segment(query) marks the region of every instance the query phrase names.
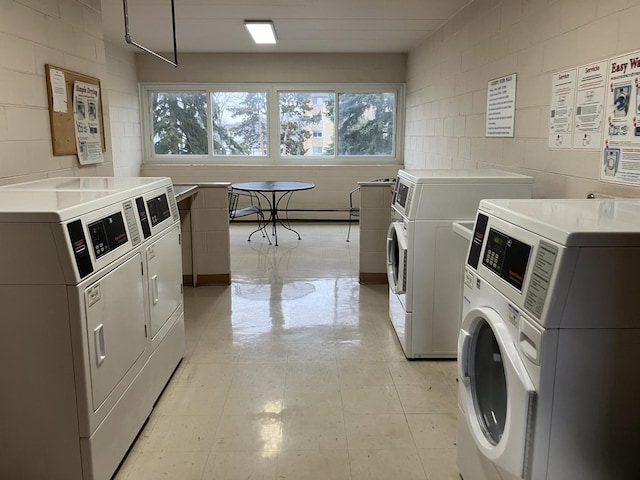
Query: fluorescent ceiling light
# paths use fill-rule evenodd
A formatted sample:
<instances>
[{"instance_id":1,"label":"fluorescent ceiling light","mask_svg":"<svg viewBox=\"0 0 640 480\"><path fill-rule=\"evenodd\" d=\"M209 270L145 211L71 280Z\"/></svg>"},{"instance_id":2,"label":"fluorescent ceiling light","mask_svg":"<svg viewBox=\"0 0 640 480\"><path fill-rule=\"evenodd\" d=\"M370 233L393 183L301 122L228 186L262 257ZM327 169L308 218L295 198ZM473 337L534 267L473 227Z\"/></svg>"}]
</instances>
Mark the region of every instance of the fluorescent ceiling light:
<instances>
[{"instance_id":1,"label":"fluorescent ceiling light","mask_svg":"<svg viewBox=\"0 0 640 480\"><path fill-rule=\"evenodd\" d=\"M245 26L256 44L276 44L276 39L275 30L272 21L245 21Z\"/></svg>"}]
</instances>

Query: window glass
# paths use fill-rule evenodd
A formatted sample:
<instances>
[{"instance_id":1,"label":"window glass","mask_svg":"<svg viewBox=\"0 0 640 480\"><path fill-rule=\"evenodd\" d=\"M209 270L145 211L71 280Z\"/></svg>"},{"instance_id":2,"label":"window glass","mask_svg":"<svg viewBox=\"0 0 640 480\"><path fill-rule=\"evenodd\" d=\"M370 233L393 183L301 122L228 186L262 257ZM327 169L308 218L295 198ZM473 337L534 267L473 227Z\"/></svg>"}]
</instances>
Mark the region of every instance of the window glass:
<instances>
[{"instance_id":1,"label":"window glass","mask_svg":"<svg viewBox=\"0 0 640 480\"><path fill-rule=\"evenodd\" d=\"M150 92L152 123L153 150L156 155L208 155L207 124L207 99L205 93L196 91L186 92L157 92Z\"/></svg>"},{"instance_id":2,"label":"window glass","mask_svg":"<svg viewBox=\"0 0 640 480\"><path fill-rule=\"evenodd\" d=\"M487 322L483 320L475 334L476 341L472 356L472 365L471 384L473 397L479 422L487 439L492 445L496 445L500 442L505 428L508 400L508 395L505 371L501 351L493 331Z\"/></svg>"},{"instance_id":3,"label":"window glass","mask_svg":"<svg viewBox=\"0 0 640 480\"><path fill-rule=\"evenodd\" d=\"M394 93L341 93L337 95L339 100L338 117L338 155L342 156L381 155L392 155L394 143L394 128L395 106L396 102Z\"/></svg>"},{"instance_id":4,"label":"window glass","mask_svg":"<svg viewBox=\"0 0 640 480\"><path fill-rule=\"evenodd\" d=\"M211 92L211 108L212 142L213 155L227 155L268 156L267 99L267 92Z\"/></svg>"},{"instance_id":5,"label":"window glass","mask_svg":"<svg viewBox=\"0 0 640 480\"><path fill-rule=\"evenodd\" d=\"M280 153L284 156L312 156L333 155L333 133L334 129L333 106L335 94L324 92L291 92L279 92L280 132Z\"/></svg>"},{"instance_id":6,"label":"window glass","mask_svg":"<svg viewBox=\"0 0 640 480\"><path fill-rule=\"evenodd\" d=\"M201 164L306 165L311 160L315 165L402 164L403 118L395 113L404 109L404 89L402 85L314 84L185 83L167 84L141 84L141 122L144 163L170 163Z\"/></svg>"}]
</instances>

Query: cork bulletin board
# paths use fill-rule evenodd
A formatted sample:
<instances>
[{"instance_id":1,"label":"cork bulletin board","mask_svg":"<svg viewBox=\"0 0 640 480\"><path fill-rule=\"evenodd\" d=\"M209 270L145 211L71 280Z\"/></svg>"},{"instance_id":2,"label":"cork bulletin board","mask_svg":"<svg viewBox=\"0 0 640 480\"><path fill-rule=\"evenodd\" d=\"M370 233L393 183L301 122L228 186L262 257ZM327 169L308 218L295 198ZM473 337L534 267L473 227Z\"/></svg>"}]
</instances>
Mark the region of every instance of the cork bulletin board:
<instances>
[{"instance_id":1,"label":"cork bulletin board","mask_svg":"<svg viewBox=\"0 0 640 480\"><path fill-rule=\"evenodd\" d=\"M103 113L102 94L100 79L52 65L46 64L45 66L52 142L53 154L57 156L77 154L74 119L73 102L73 96L74 82L78 81L93 85L99 88L100 95L99 100L99 117L100 131L102 139L102 151L106 150L105 134ZM66 112L54 111L54 97L53 86L51 82L51 69L63 72L66 91L67 105Z\"/></svg>"}]
</instances>

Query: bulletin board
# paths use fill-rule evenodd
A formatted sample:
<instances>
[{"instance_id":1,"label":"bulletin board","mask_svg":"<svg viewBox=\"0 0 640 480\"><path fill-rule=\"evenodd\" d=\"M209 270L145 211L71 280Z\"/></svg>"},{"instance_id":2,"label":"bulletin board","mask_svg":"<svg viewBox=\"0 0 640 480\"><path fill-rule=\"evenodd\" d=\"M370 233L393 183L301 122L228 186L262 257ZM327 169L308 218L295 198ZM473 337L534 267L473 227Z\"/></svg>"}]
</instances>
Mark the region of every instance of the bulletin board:
<instances>
[{"instance_id":1,"label":"bulletin board","mask_svg":"<svg viewBox=\"0 0 640 480\"><path fill-rule=\"evenodd\" d=\"M53 154L57 156L77 154L77 149L75 137L74 112L73 109L73 96L74 82L78 81L97 86L100 90L99 105L99 117L100 129L102 140L102 147L103 153L106 149L102 97L102 93L100 79L52 65L45 64L50 123L52 140ZM52 69L63 72L68 102L66 112L54 111L53 98L53 94L50 71Z\"/></svg>"}]
</instances>

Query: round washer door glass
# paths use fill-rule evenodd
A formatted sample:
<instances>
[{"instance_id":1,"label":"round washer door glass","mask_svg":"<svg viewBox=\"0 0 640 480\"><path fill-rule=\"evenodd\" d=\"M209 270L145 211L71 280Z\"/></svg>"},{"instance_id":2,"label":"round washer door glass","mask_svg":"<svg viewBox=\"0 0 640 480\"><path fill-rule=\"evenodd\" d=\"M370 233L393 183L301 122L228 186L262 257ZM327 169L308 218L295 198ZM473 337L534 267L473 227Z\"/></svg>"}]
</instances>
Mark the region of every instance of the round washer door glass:
<instances>
[{"instance_id":1,"label":"round washer door glass","mask_svg":"<svg viewBox=\"0 0 640 480\"><path fill-rule=\"evenodd\" d=\"M487 321L482 320L475 332L475 341L471 353L471 373L470 377L472 393L478 419L482 429L488 441L493 445L497 445L501 438L504 431L507 411L507 391L505 371L500 349L494 333Z\"/></svg>"}]
</instances>

